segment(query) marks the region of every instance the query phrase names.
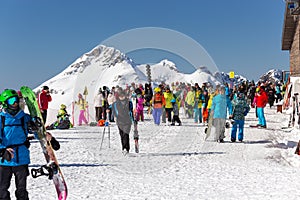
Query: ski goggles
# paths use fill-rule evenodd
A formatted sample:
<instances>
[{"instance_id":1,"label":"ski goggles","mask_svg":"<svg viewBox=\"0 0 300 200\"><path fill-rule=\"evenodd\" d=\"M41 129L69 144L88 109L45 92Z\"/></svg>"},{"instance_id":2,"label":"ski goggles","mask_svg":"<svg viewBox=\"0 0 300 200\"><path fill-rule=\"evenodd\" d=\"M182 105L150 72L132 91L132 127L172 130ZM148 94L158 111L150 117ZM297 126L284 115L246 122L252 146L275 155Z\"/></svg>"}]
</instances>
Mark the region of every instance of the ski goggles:
<instances>
[{"instance_id":1,"label":"ski goggles","mask_svg":"<svg viewBox=\"0 0 300 200\"><path fill-rule=\"evenodd\" d=\"M19 98L17 97L12 97L8 99L7 102L8 105L13 105L15 103L19 103Z\"/></svg>"}]
</instances>

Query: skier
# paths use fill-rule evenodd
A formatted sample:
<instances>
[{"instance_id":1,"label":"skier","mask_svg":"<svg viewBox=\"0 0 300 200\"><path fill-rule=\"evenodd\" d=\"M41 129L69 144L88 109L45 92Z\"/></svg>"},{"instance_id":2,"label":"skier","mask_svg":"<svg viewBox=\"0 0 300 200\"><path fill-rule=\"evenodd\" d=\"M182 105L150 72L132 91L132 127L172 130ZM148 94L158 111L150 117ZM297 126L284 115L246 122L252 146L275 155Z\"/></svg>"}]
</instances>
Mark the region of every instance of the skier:
<instances>
[{"instance_id":1,"label":"skier","mask_svg":"<svg viewBox=\"0 0 300 200\"><path fill-rule=\"evenodd\" d=\"M52 100L52 98L49 91L49 87L47 86L43 86L43 90L42 91L38 96L38 100L39 106L42 116L44 124L46 124L47 116L48 105Z\"/></svg>"},{"instance_id":2,"label":"skier","mask_svg":"<svg viewBox=\"0 0 300 200\"><path fill-rule=\"evenodd\" d=\"M79 93L78 96L78 101L75 101L75 104L79 105L80 113L79 112L78 126L81 126L82 125L82 121L86 123L84 124L88 124L88 122L85 116L84 117L85 111L88 105L87 104L87 103L83 97L81 93Z\"/></svg>"},{"instance_id":3,"label":"skier","mask_svg":"<svg viewBox=\"0 0 300 200\"><path fill-rule=\"evenodd\" d=\"M153 112L152 113L154 121L154 122L156 125L160 125L160 120L162 113L162 107L165 106L165 99L161 92L161 89L158 87L154 89L155 94L154 95L152 99Z\"/></svg>"},{"instance_id":4,"label":"skier","mask_svg":"<svg viewBox=\"0 0 300 200\"><path fill-rule=\"evenodd\" d=\"M114 115L116 119L116 123L118 127L120 136L121 137L122 151L124 155L128 154L130 149L129 134L130 132L133 119L133 107L132 103L128 98L126 95L125 91L120 88L116 102L113 103L112 108Z\"/></svg>"},{"instance_id":5,"label":"skier","mask_svg":"<svg viewBox=\"0 0 300 200\"><path fill-rule=\"evenodd\" d=\"M229 116L229 118L234 120L232 127L231 134L231 141L234 142L236 141L236 137L237 127L239 128L238 136L238 140L241 142L243 141L244 133L244 123L245 117L249 111L250 110L250 106L248 105L243 93L239 92L237 95L237 98L233 99L232 102L232 115Z\"/></svg>"}]
</instances>

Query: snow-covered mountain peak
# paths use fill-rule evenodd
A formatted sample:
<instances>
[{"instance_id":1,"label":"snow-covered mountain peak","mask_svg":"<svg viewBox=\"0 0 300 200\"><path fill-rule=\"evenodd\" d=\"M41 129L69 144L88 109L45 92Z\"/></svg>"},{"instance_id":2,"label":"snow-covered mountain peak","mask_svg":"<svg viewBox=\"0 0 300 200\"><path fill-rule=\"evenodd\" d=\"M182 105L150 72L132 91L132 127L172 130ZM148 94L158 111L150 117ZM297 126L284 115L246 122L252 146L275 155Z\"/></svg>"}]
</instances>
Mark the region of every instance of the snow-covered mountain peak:
<instances>
[{"instance_id":1,"label":"snow-covered mountain peak","mask_svg":"<svg viewBox=\"0 0 300 200\"><path fill-rule=\"evenodd\" d=\"M80 73L82 73L91 63L95 63L99 66L110 67L115 65L118 63L127 63L133 65L134 65L133 61L130 59L123 53L117 49L113 48L114 47L109 47L102 45L98 45L93 49L89 52L84 54L80 57L67 68L63 71L64 76L65 75L74 75Z\"/></svg>"},{"instance_id":2,"label":"snow-covered mountain peak","mask_svg":"<svg viewBox=\"0 0 300 200\"><path fill-rule=\"evenodd\" d=\"M164 67L168 67L168 68L177 72L179 72L179 71L176 66L176 64L171 61L170 61L166 59L165 59L161 61L156 65L160 65Z\"/></svg>"}]
</instances>

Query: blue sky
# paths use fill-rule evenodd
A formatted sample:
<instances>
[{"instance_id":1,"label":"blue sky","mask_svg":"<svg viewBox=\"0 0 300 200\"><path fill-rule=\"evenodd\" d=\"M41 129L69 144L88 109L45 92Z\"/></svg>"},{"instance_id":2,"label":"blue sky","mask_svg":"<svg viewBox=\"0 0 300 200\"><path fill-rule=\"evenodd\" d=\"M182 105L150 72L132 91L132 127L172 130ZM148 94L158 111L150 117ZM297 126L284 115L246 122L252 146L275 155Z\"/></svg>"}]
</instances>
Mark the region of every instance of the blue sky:
<instances>
[{"instance_id":1,"label":"blue sky","mask_svg":"<svg viewBox=\"0 0 300 200\"><path fill-rule=\"evenodd\" d=\"M0 2L0 64L1 68L0 89L9 88L17 89L24 84L34 88L59 73L84 53L89 51L106 39L115 34L131 29L145 27L160 27L174 30L182 33L196 40L210 55L220 70L226 72L233 71L250 79L257 80L260 75L273 68L287 70L289 69L289 52L281 50L281 42L284 13L284 0L253 0L249 1L231 0L226 1L220 0L192 0L186 1L160 0L143 1L145 0L113 1L89 0L5 0ZM170 56L172 61L172 56L168 54L153 53L146 51L129 54L136 63L151 63L158 62L166 56ZM184 65L184 61L178 60L179 65Z\"/></svg>"}]
</instances>

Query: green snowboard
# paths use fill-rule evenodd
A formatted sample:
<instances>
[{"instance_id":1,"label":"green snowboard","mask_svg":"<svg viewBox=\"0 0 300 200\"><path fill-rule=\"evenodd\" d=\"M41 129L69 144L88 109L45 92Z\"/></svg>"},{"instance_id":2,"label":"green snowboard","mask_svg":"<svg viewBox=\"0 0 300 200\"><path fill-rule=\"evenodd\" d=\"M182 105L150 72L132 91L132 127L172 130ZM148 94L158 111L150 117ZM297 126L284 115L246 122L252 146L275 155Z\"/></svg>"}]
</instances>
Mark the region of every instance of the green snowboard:
<instances>
[{"instance_id":1,"label":"green snowboard","mask_svg":"<svg viewBox=\"0 0 300 200\"><path fill-rule=\"evenodd\" d=\"M47 132L43 122L42 117L35 94L30 88L26 86L22 86L20 89L21 92L31 116L36 119L37 132L37 136L41 146L43 154L44 154L47 164L42 166L41 168L31 170L31 175L35 178L42 175L46 175L49 176L49 179L52 179L56 189L58 197L58 200L65 200L67 197L67 186L63 175L58 162L55 156L54 151L52 147L50 142L47 141L46 136ZM46 174L44 170L47 170Z\"/></svg>"}]
</instances>

